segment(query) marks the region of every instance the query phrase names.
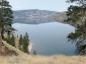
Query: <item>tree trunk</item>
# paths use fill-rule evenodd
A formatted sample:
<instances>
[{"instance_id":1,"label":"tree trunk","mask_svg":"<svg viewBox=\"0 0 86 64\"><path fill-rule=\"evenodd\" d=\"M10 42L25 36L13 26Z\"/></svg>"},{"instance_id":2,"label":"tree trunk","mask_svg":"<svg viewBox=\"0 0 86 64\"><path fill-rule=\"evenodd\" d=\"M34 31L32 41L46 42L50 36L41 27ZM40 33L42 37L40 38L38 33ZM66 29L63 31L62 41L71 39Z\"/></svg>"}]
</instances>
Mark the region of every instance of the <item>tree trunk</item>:
<instances>
[{"instance_id":1,"label":"tree trunk","mask_svg":"<svg viewBox=\"0 0 86 64\"><path fill-rule=\"evenodd\" d=\"M4 55L5 57L6 53L6 48L3 43L2 40L3 40L2 37L2 29L0 29L0 55Z\"/></svg>"},{"instance_id":2,"label":"tree trunk","mask_svg":"<svg viewBox=\"0 0 86 64\"><path fill-rule=\"evenodd\" d=\"M2 36L0 34L0 55L5 55L5 47L2 41Z\"/></svg>"},{"instance_id":3,"label":"tree trunk","mask_svg":"<svg viewBox=\"0 0 86 64\"><path fill-rule=\"evenodd\" d=\"M4 30L2 28L1 35L2 39L4 39Z\"/></svg>"}]
</instances>

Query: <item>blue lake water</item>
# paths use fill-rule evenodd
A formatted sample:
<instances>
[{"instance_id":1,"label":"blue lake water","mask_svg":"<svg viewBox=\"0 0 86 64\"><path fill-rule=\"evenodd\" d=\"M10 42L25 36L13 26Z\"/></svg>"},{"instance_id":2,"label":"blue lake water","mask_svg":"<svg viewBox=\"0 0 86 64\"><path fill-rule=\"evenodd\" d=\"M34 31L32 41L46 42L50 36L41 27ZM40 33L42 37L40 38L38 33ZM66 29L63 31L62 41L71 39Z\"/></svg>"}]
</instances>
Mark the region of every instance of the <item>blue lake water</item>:
<instances>
[{"instance_id":1,"label":"blue lake water","mask_svg":"<svg viewBox=\"0 0 86 64\"><path fill-rule=\"evenodd\" d=\"M74 31L76 29L74 27L67 24L63 24L58 22L53 22L49 23L37 24L23 24L17 23L13 24L13 27L17 30L16 33L19 34L25 34L27 32L29 34L29 38L33 45L33 50L34 50L38 53L36 54L43 55L63 55L61 54L66 55L75 55L75 49L76 49L74 45L74 43L73 45L70 41L69 43L67 39L68 34Z\"/></svg>"}]
</instances>

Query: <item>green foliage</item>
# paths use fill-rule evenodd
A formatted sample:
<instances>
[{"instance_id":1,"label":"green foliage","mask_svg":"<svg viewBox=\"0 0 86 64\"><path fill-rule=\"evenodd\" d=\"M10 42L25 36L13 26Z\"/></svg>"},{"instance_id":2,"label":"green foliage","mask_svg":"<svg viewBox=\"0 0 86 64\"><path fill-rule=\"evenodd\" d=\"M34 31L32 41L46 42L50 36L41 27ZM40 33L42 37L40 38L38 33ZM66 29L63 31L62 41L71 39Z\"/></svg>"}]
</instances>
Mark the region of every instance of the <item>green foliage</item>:
<instances>
[{"instance_id":1,"label":"green foliage","mask_svg":"<svg viewBox=\"0 0 86 64\"><path fill-rule=\"evenodd\" d=\"M19 42L19 49L22 50L22 47L23 39L22 35L20 35Z\"/></svg>"},{"instance_id":2,"label":"green foliage","mask_svg":"<svg viewBox=\"0 0 86 64\"><path fill-rule=\"evenodd\" d=\"M74 3L79 3L75 5L71 5L68 9L67 14L68 19L67 17L66 22L73 23L74 24L75 23L76 24L76 28L75 32L70 33L68 37L69 40L74 42L75 40L76 44L76 45L80 53L83 53L82 50L85 50L86 46L85 48L86 45L85 44L82 46L78 46L82 43L83 44L85 42L86 38L86 0L68 0L69 2ZM85 54L85 53L84 52L84 54Z\"/></svg>"},{"instance_id":3,"label":"green foliage","mask_svg":"<svg viewBox=\"0 0 86 64\"><path fill-rule=\"evenodd\" d=\"M84 4L85 4L86 0L67 0L67 2L72 3Z\"/></svg>"},{"instance_id":4,"label":"green foliage","mask_svg":"<svg viewBox=\"0 0 86 64\"><path fill-rule=\"evenodd\" d=\"M4 37L4 40L8 41L6 42L13 46L15 46L15 37L12 33L12 35L8 35L5 39Z\"/></svg>"},{"instance_id":5,"label":"green foliage","mask_svg":"<svg viewBox=\"0 0 86 64\"><path fill-rule=\"evenodd\" d=\"M22 34L20 37L19 42L19 49L26 53L30 53L28 51L29 39L27 32L22 38Z\"/></svg>"},{"instance_id":6,"label":"green foliage","mask_svg":"<svg viewBox=\"0 0 86 64\"><path fill-rule=\"evenodd\" d=\"M70 6L68 9L67 15L68 17L67 21L74 22L74 23L80 20L80 16L79 18L80 14L77 14L80 12L80 8L77 6Z\"/></svg>"},{"instance_id":7,"label":"green foliage","mask_svg":"<svg viewBox=\"0 0 86 64\"><path fill-rule=\"evenodd\" d=\"M11 5L8 4L10 3L6 0L1 0L0 3L0 33L3 39L4 35L3 37L4 33L6 33L10 34L10 33L12 30L12 25L13 15L13 11L11 9Z\"/></svg>"},{"instance_id":8,"label":"green foliage","mask_svg":"<svg viewBox=\"0 0 86 64\"><path fill-rule=\"evenodd\" d=\"M68 35L68 38L71 40L76 41L77 38L78 40L81 35L81 33L77 31L78 32L73 33L73 32Z\"/></svg>"}]
</instances>

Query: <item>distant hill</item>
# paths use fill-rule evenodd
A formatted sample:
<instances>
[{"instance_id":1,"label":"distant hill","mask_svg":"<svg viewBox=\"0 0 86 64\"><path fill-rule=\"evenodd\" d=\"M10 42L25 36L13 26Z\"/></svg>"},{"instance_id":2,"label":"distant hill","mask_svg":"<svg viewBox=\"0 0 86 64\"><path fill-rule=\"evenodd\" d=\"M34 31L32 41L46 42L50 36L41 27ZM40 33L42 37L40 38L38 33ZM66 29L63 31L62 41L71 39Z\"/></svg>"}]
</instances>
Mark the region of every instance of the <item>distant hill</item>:
<instances>
[{"instance_id":1,"label":"distant hill","mask_svg":"<svg viewBox=\"0 0 86 64\"><path fill-rule=\"evenodd\" d=\"M14 22L21 23L34 24L44 23L49 22L53 22L58 20L59 22L61 20L62 22L63 18L61 18L65 15L64 14L59 12L52 11L42 10L34 9L30 9L32 10L24 10L14 11Z\"/></svg>"},{"instance_id":2,"label":"distant hill","mask_svg":"<svg viewBox=\"0 0 86 64\"><path fill-rule=\"evenodd\" d=\"M58 12L51 11L41 10L33 9L31 10L26 10L14 11L14 22L24 23L35 24L43 23L48 22L52 22L54 20L50 17L56 14Z\"/></svg>"},{"instance_id":3,"label":"distant hill","mask_svg":"<svg viewBox=\"0 0 86 64\"><path fill-rule=\"evenodd\" d=\"M63 21L67 18L66 13L67 12L58 12L58 13L51 17L52 18L57 21L61 22L65 22Z\"/></svg>"}]
</instances>

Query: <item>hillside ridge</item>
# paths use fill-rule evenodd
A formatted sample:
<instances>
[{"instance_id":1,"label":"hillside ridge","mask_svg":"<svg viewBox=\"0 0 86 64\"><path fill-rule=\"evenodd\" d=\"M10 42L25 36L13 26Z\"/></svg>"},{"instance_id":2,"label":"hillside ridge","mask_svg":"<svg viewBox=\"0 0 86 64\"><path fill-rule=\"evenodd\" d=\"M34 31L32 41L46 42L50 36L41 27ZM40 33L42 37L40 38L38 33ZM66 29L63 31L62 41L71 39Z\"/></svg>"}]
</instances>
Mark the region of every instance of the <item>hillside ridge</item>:
<instances>
[{"instance_id":1,"label":"hillside ridge","mask_svg":"<svg viewBox=\"0 0 86 64\"><path fill-rule=\"evenodd\" d=\"M14 11L14 15L13 13L14 17L14 23L22 23L33 24L37 24L50 22L54 22L55 20L55 22L58 21L63 21L63 20L65 16L65 14L64 16L65 12L58 12L54 11L40 10L36 9L32 9L30 10L22 10ZM57 19L58 19L58 20L57 21Z\"/></svg>"}]
</instances>

